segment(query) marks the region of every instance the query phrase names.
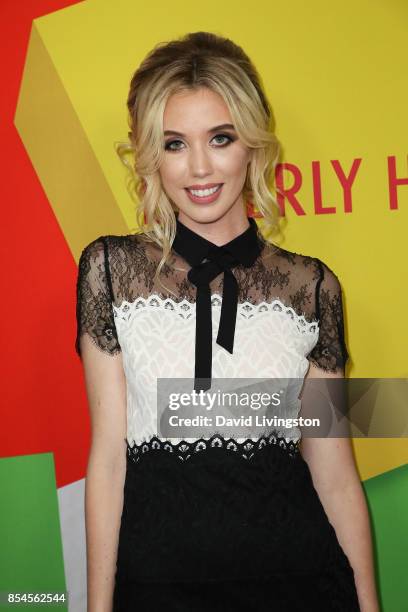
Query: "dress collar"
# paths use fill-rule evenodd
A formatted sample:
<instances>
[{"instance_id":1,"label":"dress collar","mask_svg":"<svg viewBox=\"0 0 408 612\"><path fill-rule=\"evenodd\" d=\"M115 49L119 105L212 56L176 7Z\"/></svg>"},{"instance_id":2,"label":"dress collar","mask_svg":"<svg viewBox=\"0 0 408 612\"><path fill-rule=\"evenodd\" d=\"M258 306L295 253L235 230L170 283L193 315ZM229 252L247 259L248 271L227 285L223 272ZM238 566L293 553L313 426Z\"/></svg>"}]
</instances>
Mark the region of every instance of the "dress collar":
<instances>
[{"instance_id":1,"label":"dress collar","mask_svg":"<svg viewBox=\"0 0 408 612\"><path fill-rule=\"evenodd\" d=\"M225 251L236 257L238 263L242 263L246 267L250 267L262 249L263 241L259 236L256 222L252 217L248 217L249 225L246 230L224 245L218 246L201 236L183 224L176 214L176 223L177 227L175 239L173 243L173 248L186 259L191 266L201 263L204 258L208 257L209 253L217 255L217 252Z\"/></svg>"},{"instance_id":2,"label":"dress collar","mask_svg":"<svg viewBox=\"0 0 408 612\"><path fill-rule=\"evenodd\" d=\"M191 268L187 275L189 281L196 286L196 328L195 351L195 390L206 390L211 387L212 355L212 319L210 282L220 274L224 273L223 291L220 321L216 342L232 354L233 348L238 301L238 283L231 269L240 264L247 268L252 266L261 252L265 243L258 233L257 225L253 217L248 217L249 225L246 230L227 243L221 246L216 245L185 226L176 216L177 231L172 247L177 252L190 264Z\"/></svg>"}]
</instances>

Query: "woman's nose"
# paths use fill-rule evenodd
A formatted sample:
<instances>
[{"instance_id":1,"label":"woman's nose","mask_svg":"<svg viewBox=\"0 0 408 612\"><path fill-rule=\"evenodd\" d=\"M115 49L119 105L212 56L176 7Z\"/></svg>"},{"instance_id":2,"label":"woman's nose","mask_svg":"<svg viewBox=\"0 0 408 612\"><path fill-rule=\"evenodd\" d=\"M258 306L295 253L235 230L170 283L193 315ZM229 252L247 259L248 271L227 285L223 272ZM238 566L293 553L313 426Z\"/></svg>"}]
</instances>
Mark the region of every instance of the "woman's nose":
<instances>
[{"instance_id":1,"label":"woman's nose","mask_svg":"<svg viewBox=\"0 0 408 612\"><path fill-rule=\"evenodd\" d=\"M204 147L200 145L190 149L190 170L192 175L197 176L205 176L212 173L212 165L209 151Z\"/></svg>"}]
</instances>

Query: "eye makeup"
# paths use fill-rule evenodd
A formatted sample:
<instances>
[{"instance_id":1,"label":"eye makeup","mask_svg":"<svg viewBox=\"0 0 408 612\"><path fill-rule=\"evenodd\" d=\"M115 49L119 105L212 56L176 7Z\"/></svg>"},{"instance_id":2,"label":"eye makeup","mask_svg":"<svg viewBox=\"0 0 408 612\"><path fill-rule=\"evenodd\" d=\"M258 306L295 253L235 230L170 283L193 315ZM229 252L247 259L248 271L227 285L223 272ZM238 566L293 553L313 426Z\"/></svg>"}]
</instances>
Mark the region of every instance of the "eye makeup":
<instances>
[{"instance_id":1,"label":"eye makeup","mask_svg":"<svg viewBox=\"0 0 408 612\"><path fill-rule=\"evenodd\" d=\"M225 133L220 133L215 135L212 139L219 138L221 137L228 140L222 144L215 145L215 148L222 148L229 145L237 139L233 136ZM180 148L176 148L176 149L170 147L175 143L182 142L180 139L171 139L166 142L165 143L165 150L170 151L177 151L181 150Z\"/></svg>"}]
</instances>

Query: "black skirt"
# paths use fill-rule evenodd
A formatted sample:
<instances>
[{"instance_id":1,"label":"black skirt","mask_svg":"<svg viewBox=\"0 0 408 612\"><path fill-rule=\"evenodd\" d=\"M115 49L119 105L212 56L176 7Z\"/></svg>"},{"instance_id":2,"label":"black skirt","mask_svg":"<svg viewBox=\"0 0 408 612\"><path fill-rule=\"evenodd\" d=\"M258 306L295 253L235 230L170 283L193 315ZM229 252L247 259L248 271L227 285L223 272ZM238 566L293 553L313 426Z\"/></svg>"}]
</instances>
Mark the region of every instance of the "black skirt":
<instances>
[{"instance_id":1,"label":"black skirt","mask_svg":"<svg viewBox=\"0 0 408 612\"><path fill-rule=\"evenodd\" d=\"M244 451L244 446L213 436L210 441L175 446L153 439L145 445L128 449L123 511L120 530L113 607L114 612L135 612L165 610L169 612L234 611L290 611L359 612L359 608L353 570L314 488L309 468L296 445L272 437Z\"/></svg>"}]
</instances>

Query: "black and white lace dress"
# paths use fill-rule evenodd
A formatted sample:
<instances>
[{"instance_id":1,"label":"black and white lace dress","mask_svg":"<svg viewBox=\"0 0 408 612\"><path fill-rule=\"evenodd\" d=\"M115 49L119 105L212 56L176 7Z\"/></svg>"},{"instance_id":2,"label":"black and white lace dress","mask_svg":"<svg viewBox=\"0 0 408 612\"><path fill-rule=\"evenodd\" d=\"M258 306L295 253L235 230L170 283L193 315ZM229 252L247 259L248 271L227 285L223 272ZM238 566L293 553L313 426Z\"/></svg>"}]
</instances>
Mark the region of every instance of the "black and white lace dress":
<instances>
[{"instance_id":1,"label":"black and white lace dress","mask_svg":"<svg viewBox=\"0 0 408 612\"><path fill-rule=\"evenodd\" d=\"M204 437L174 439L157 435L156 387L158 378L191 378L209 368L213 378L304 378L310 361L324 371L342 371L348 356L343 334L342 296L339 282L333 271L317 258L294 253L264 241L251 218L249 229L225 251L221 246L207 252L209 243L177 221L177 237L189 250L182 255L173 247L170 260L164 267L160 277L170 292L152 281L161 256L160 248L140 235L101 236L85 247L78 266L76 351L81 354L80 337L87 333L99 349L112 357L121 353L127 386L127 467L119 541L113 612L144 611L298 611L351 612L359 610L353 571L314 488L309 467L299 451L300 435L263 434L256 438L225 437L216 432ZM226 304L223 317L224 342L217 343L223 300ZM207 276L208 283L191 275L193 269ZM211 330L210 355L205 334L206 328ZM227 336L233 343L233 351L225 349ZM197 264L204 252L209 254L203 264ZM211 329L204 310L210 308ZM196 317L200 294L200 321Z\"/></svg>"}]
</instances>

